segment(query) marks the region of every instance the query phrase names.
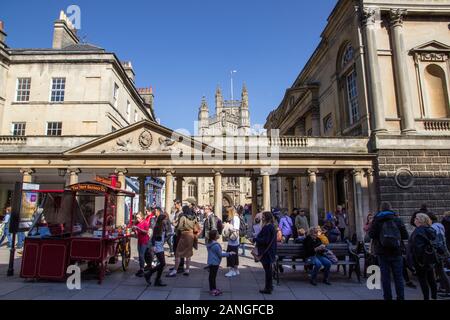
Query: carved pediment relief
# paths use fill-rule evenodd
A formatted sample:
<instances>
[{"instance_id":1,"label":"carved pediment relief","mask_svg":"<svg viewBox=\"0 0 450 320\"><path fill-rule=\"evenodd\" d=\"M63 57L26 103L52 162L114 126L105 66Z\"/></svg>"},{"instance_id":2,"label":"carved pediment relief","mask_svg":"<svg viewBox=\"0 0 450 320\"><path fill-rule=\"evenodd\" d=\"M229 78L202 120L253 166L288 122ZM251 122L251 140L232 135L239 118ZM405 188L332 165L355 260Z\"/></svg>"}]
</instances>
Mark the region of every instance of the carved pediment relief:
<instances>
[{"instance_id":1,"label":"carved pediment relief","mask_svg":"<svg viewBox=\"0 0 450 320\"><path fill-rule=\"evenodd\" d=\"M193 138L179 134L175 134L172 130L151 122L145 120L109 134L67 151L66 154L111 154L124 153L137 154L141 153L164 154L169 155L175 153L191 153L200 152L202 144L193 144Z\"/></svg>"},{"instance_id":2,"label":"carved pediment relief","mask_svg":"<svg viewBox=\"0 0 450 320\"><path fill-rule=\"evenodd\" d=\"M443 62L447 61L450 55L450 46L437 41L431 41L427 43L417 47L413 48L410 52L414 57L416 61L430 62Z\"/></svg>"}]
</instances>

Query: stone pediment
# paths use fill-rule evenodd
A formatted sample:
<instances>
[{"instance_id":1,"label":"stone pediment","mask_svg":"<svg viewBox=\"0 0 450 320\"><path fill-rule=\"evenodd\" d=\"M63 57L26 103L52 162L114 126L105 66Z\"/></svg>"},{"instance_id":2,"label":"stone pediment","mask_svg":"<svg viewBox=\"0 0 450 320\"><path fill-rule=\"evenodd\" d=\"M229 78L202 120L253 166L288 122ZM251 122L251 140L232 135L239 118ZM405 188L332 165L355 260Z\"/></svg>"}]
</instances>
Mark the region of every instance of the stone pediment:
<instances>
[{"instance_id":1,"label":"stone pediment","mask_svg":"<svg viewBox=\"0 0 450 320\"><path fill-rule=\"evenodd\" d=\"M416 47L410 50L410 53L415 56L415 60L426 61L443 62L447 60L450 54L450 46L434 40L429 42L422 45Z\"/></svg>"},{"instance_id":2,"label":"stone pediment","mask_svg":"<svg viewBox=\"0 0 450 320\"><path fill-rule=\"evenodd\" d=\"M196 141L191 137L186 135L181 134L158 124L147 120L142 121L103 136L82 145L76 147L65 152L66 155L90 155L133 154L145 154L150 153L153 155L165 155L169 156L173 154L188 153L194 154L202 151L206 147L203 143Z\"/></svg>"}]
</instances>

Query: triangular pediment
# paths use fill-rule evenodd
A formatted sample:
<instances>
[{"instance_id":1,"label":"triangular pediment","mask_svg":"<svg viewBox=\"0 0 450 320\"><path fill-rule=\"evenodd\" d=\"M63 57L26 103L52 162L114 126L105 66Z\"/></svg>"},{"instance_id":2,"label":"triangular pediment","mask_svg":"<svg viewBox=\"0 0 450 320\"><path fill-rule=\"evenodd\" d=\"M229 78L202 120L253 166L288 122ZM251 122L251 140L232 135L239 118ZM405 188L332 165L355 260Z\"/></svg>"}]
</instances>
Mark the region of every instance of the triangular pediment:
<instances>
[{"instance_id":1,"label":"triangular pediment","mask_svg":"<svg viewBox=\"0 0 450 320\"><path fill-rule=\"evenodd\" d=\"M103 136L67 151L63 154L70 155L89 155L134 154L171 155L181 153L201 153L208 145L194 139L193 137L176 132L157 123L147 120L142 121Z\"/></svg>"},{"instance_id":2,"label":"triangular pediment","mask_svg":"<svg viewBox=\"0 0 450 320\"><path fill-rule=\"evenodd\" d=\"M450 52L450 46L447 45L438 41L432 40L434 41L431 41L416 47L411 50L412 53L417 52Z\"/></svg>"}]
</instances>

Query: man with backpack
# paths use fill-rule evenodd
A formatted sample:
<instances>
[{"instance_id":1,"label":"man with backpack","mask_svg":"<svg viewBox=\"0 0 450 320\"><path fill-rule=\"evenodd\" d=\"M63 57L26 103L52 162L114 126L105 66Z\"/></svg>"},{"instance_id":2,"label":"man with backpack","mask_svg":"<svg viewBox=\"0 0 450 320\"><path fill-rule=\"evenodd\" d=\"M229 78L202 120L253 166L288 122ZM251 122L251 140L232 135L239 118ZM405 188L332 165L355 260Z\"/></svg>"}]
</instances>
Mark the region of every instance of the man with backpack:
<instances>
[{"instance_id":1,"label":"man with backpack","mask_svg":"<svg viewBox=\"0 0 450 320\"><path fill-rule=\"evenodd\" d=\"M204 223L203 234L205 239L205 243L208 244L209 242L209 235L210 231L216 230L220 236L221 232L222 234L223 225L222 227L222 222L215 214L212 210L211 206L207 205L204 210L205 212L205 219Z\"/></svg>"},{"instance_id":2,"label":"man with backpack","mask_svg":"<svg viewBox=\"0 0 450 320\"><path fill-rule=\"evenodd\" d=\"M401 242L408 239L408 234L406 228L401 219L397 217L389 202L383 202L381 205L381 211L375 216L369 231L369 237L373 240L374 254L377 256L381 272L381 278L384 297L385 300L392 300L391 279L391 270L394 278L397 300L404 300L404 284L402 270L403 272L403 262L401 246Z\"/></svg>"}]
</instances>

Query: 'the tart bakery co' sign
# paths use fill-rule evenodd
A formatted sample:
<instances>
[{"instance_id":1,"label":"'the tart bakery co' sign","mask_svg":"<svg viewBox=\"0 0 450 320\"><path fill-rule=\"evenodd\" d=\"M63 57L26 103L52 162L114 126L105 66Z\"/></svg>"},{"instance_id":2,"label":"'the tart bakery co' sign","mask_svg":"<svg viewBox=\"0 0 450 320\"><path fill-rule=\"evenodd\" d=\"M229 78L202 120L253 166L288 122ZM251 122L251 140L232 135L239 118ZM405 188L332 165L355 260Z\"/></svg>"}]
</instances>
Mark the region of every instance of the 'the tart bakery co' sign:
<instances>
[{"instance_id":1,"label":"'the tart bakery co' sign","mask_svg":"<svg viewBox=\"0 0 450 320\"><path fill-rule=\"evenodd\" d=\"M96 176L95 178L95 182L96 181L109 186L120 189L121 187L121 182L117 181L117 177L115 176L113 176L109 178L102 177L100 176Z\"/></svg>"},{"instance_id":2,"label":"'the tart bakery co' sign","mask_svg":"<svg viewBox=\"0 0 450 320\"><path fill-rule=\"evenodd\" d=\"M105 193L107 192L107 188L104 186L99 185L95 184L75 184L77 185L72 185L71 188L72 191L88 191L101 192Z\"/></svg>"}]
</instances>

